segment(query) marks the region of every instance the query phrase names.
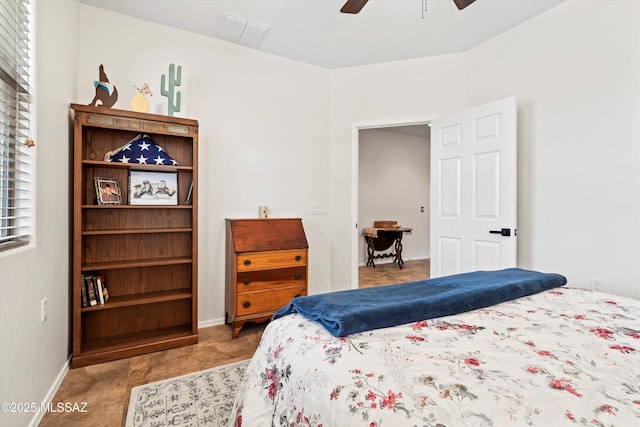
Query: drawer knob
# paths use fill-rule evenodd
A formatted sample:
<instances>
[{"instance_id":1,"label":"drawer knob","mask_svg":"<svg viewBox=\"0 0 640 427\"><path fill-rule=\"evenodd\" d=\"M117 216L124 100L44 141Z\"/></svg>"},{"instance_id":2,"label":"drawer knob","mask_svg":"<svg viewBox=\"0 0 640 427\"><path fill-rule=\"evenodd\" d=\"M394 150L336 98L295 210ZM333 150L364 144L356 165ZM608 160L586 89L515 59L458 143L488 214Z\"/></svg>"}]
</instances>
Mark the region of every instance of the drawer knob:
<instances>
[{"instance_id":1,"label":"drawer knob","mask_svg":"<svg viewBox=\"0 0 640 427\"><path fill-rule=\"evenodd\" d=\"M294 277L297 281L298 280L301 278L301 274L295 274Z\"/></svg>"},{"instance_id":2,"label":"drawer knob","mask_svg":"<svg viewBox=\"0 0 640 427\"><path fill-rule=\"evenodd\" d=\"M299 255L297 255L295 258L296 261L299 261L303 258Z\"/></svg>"},{"instance_id":3,"label":"drawer knob","mask_svg":"<svg viewBox=\"0 0 640 427\"><path fill-rule=\"evenodd\" d=\"M252 282L248 279L245 279L243 283L246 287L247 286Z\"/></svg>"},{"instance_id":4,"label":"drawer knob","mask_svg":"<svg viewBox=\"0 0 640 427\"><path fill-rule=\"evenodd\" d=\"M251 263L251 261L249 260L245 260L244 263L245 266L249 266Z\"/></svg>"},{"instance_id":5,"label":"drawer knob","mask_svg":"<svg viewBox=\"0 0 640 427\"><path fill-rule=\"evenodd\" d=\"M243 303L243 307L245 308L249 308L251 305L251 303L247 301Z\"/></svg>"}]
</instances>

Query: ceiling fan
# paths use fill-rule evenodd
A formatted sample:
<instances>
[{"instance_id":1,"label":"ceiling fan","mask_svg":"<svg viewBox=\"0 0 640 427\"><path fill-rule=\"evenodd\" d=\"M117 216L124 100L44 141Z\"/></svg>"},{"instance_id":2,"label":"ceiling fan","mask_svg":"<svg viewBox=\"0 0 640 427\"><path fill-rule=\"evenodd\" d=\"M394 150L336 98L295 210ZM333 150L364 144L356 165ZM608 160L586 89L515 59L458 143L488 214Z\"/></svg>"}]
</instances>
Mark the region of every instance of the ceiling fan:
<instances>
[{"instance_id":1,"label":"ceiling fan","mask_svg":"<svg viewBox=\"0 0 640 427\"><path fill-rule=\"evenodd\" d=\"M368 1L369 0L347 0L343 6L340 11L343 13L358 14ZM453 0L459 10L461 10L468 6L476 0Z\"/></svg>"}]
</instances>

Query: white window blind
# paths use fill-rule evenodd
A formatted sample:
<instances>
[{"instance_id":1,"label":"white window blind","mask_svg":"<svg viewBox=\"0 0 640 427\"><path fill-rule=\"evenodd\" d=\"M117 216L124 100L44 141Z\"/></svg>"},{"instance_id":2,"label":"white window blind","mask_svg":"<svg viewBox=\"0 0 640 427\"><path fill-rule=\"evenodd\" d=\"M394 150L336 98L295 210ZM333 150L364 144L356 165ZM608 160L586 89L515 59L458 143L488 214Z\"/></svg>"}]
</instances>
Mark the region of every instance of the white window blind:
<instances>
[{"instance_id":1,"label":"white window blind","mask_svg":"<svg viewBox=\"0 0 640 427\"><path fill-rule=\"evenodd\" d=\"M29 243L32 232L33 188L32 184L33 172L31 142L29 138L30 132L30 97L29 74L30 65L29 45L29 0L0 0L0 251Z\"/></svg>"}]
</instances>

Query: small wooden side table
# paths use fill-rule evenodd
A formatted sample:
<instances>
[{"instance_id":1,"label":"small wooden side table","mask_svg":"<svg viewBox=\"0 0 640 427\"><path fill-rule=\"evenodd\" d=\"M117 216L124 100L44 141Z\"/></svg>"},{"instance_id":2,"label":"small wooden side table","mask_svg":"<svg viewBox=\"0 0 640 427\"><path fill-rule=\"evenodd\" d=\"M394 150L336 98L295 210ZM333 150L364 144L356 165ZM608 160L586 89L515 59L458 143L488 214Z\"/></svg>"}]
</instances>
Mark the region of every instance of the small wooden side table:
<instances>
[{"instance_id":1,"label":"small wooden side table","mask_svg":"<svg viewBox=\"0 0 640 427\"><path fill-rule=\"evenodd\" d=\"M374 259L392 257L394 258L393 262L397 264L401 270L404 262L402 258L402 240L404 232L411 232L413 228L403 227L392 227L390 228L369 228L362 230L367 244L367 256L368 254L367 266L375 267ZM379 254L375 254L376 251L383 252L390 248L394 244L394 252Z\"/></svg>"}]
</instances>

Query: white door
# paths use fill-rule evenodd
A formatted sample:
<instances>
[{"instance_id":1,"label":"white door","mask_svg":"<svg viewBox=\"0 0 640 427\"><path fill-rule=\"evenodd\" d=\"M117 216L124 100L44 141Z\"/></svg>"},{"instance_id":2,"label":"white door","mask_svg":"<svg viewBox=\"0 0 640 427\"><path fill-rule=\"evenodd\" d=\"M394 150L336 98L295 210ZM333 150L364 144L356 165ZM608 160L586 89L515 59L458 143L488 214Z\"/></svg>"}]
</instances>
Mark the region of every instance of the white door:
<instances>
[{"instance_id":1,"label":"white door","mask_svg":"<svg viewBox=\"0 0 640 427\"><path fill-rule=\"evenodd\" d=\"M516 135L516 104L513 96L443 117L432 122L431 137L431 277L436 277L472 271L502 269L516 266Z\"/></svg>"}]
</instances>

